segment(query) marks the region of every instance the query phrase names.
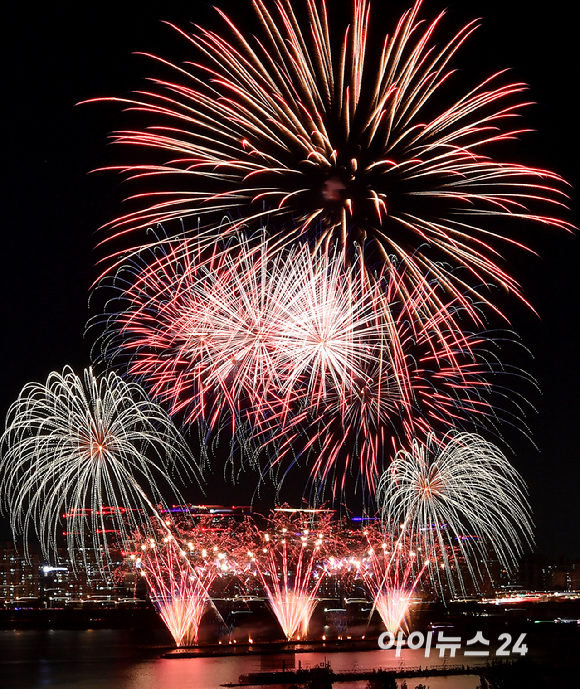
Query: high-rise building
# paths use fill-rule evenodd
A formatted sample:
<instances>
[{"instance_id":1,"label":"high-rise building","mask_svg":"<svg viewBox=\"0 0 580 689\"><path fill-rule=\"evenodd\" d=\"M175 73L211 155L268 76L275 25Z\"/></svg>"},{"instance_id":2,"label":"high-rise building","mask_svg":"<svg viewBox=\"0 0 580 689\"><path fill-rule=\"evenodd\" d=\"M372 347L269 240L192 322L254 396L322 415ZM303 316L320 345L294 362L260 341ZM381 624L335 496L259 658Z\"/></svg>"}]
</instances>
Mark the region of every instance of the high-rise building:
<instances>
[{"instance_id":1,"label":"high-rise building","mask_svg":"<svg viewBox=\"0 0 580 689\"><path fill-rule=\"evenodd\" d=\"M35 599L39 597L40 589L40 567L41 559L39 554L31 551L27 559L22 549L17 548L14 542L10 541L0 545L0 602L11 603L20 599Z\"/></svg>"}]
</instances>

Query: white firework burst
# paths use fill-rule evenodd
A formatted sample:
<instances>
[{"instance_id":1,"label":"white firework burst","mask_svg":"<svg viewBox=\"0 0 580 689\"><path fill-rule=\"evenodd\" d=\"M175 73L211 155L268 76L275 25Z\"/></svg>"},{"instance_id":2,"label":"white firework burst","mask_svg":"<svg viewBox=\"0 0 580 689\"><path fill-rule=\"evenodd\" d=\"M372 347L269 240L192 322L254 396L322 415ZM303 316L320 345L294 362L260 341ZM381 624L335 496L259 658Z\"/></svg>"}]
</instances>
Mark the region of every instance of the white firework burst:
<instances>
[{"instance_id":1,"label":"white firework burst","mask_svg":"<svg viewBox=\"0 0 580 689\"><path fill-rule=\"evenodd\" d=\"M144 390L137 384L126 382L112 371L98 379L89 367L81 379L70 367L65 367L62 373L52 371L45 384L31 383L26 385L8 411L5 431L1 438L0 483L4 510L9 513L13 532L23 535L27 551L29 534L33 527L47 558L59 547L61 528L66 524L66 543L69 550L80 548L82 560L91 548L100 566L107 561L112 549L122 548L137 527L149 521L149 515L160 515L153 503L164 503L160 490L163 485L179 497L179 492L170 474L173 468L188 471L195 466L188 448L165 412L148 398Z\"/></svg>"},{"instance_id":2,"label":"white firework burst","mask_svg":"<svg viewBox=\"0 0 580 689\"><path fill-rule=\"evenodd\" d=\"M415 440L411 451L400 450L379 482L378 497L384 522L402 525L405 532L419 544L426 543L429 551L438 553L429 565L432 581L440 586L446 580L453 593L457 585L464 591L463 570L469 572L475 584L489 568L488 562L492 551L505 569L512 569L525 545L533 542L531 515L522 478L498 448L477 434L452 432L439 441L431 434L424 445Z\"/></svg>"}]
</instances>

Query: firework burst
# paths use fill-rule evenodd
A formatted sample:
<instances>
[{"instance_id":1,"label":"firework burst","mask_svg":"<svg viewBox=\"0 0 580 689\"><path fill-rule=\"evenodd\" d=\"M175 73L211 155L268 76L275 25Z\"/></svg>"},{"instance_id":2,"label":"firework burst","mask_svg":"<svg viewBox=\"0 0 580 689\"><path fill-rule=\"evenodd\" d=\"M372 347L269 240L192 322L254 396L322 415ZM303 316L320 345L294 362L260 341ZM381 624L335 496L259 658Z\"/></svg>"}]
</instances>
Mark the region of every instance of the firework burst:
<instances>
[{"instance_id":1,"label":"firework burst","mask_svg":"<svg viewBox=\"0 0 580 689\"><path fill-rule=\"evenodd\" d=\"M186 476L195 465L190 452L167 415L157 404L151 402L142 387L124 381L113 372L98 379L89 368L81 379L68 366L61 373L51 372L45 384L29 383L8 411L5 431L1 439L0 484L4 508L9 512L13 531L24 534L26 543L29 531L33 527L47 557L57 548L63 517L67 520L66 540L69 550L79 547L84 554L91 546L101 563L107 560L110 547L121 548L149 515L161 516L153 503L164 503L159 486L166 486L178 497L180 493L170 475L174 469L185 470Z\"/></svg>"},{"instance_id":2,"label":"firework burst","mask_svg":"<svg viewBox=\"0 0 580 689\"><path fill-rule=\"evenodd\" d=\"M501 565L509 570L515 565L524 545L533 541L531 516L522 479L498 448L478 435L469 433L450 433L440 443L432 434L425 444L415 442L411 451L402 450L397 453L388 471L383 474L378 487L378 497L385 523L401 524L414 548L423 545L437 555L430 558L429 571L434 584L440 587L445 579L453 592L457 586L464 591L463 569L467 571L476 585L485 571L491 553L495 554ZM484 563L483 573L479 561Z\"/></svg>"},{"instance_id":3,"label":"firework burst","mask_svg":"<svg viewBox=\"0 0 580 689\"><path fill-rule=\"evenodd\" d=\"M129 371L140 378L156 399L169 404L172 415L182 413L187 423L201 421L211 429L230 420L232 427L248 428L265 443L280 433L298 411L307 407L322 408L330 399L346 400L352 392L373 385L375 369L384 371L380 377L383 411L392 410L401 396L389 345L392 327L383 303L389 299L381 280L369 282L360 260L347 268L338 254L315 258L303 245L271 257L266 242L256 248L240 236L226 247L217 247L210 257L200 258L187 243L155 260L133 265L128 272L122 271L115 282L121 298L115 303L104 341L103 356L128 360Z\"/></svg>"},{"instance_id":4,"label":"firework burst","mask_svg":"<svg viewBox=\"0 0 580 689\"><path fill-rule=\"evenodd\" d=\"M401 300L399 287L403 279L393 268L370 276L361 252L346 266L339 251L314 257L305 245L270 254L268 241L255 243L238 236L225 246L217 245L210 255L192 249L191 243L179 244L169 252L158 252L120 272L114 282L120 298L113 303L104 339L103 358L127 362L130 373L139 377L153 396L190 424L198 421L209 431L228 426L254 461L262 448L274 458L267 468L277 474L288 456L315 457L310 471L318 490L327 485L338 495L351 475L374 493L378 477L398 438L426 437L431 427L446 427L468 419L494 416L488 400L491 374L499 367L486 355L487 337L462 332L463 305L453 301L431 314L422 288Z\"/></svg>"},{"instance_id":5,"label":"firework burst","mask_svg":"<svg viewBox=\"0 0 580 689\"><path fill-rule=\"evenodd\" d=\"M180 66L156 59L174 78L152 80L150 89L131 99L116 99L151 122L146 128L117 132L115 142L150 152L152 162L116 168L138 180L152 178L160 190L135 195L137 209L111 222L115 238L137 229L188 217L205 217L200 235L213 244L217 231L210 226L228 213L250 227L267 220L281 246L305 235L313 248L331 246L337 238L347 252L360 243L383 262L399 261L415 289L430 274L450 293L464 294L466 282L437 261L443 260L470 270L477 286L492 281L519 295L518 283L501 269L494 244L498 239L520 245L499 229L502 219L519 219L567 229L568 224L552 215L565 200L560 177L548 171L493 159L489 154L524 131L510 126L523 107L524 83L505 83L504 73L495 74L450 103L444 87L454 76L450 63L477 26L472 21L443 44L435 43L443 14L427 24L419 19L421 0L402 16L391 35L375 40L368 0L353 0L351 23L342 33L329 24L324 0L305 0L303 7L281 0L271 12L267 1L252 1L261 29L250 39L221 13L233 41L198 27L191 36L177 30L196 50L201 62Z\"/></svg>"},{"instance_id":6,"label":"firework burst","mask_svg":"<svg viewBox=\"0 0 580 689\"><path fill-rule=\"evenodd\" d=\"M218 573L215 563L211 562L196 566L189 561L187 553L167 534L159 545L153 538L142 545L138 556L133 556L138 569L147 582L151 592L153 601L160 615L173 637L177 646L191 646L197 642L199 629L203 615L211 604L209 590Z\"/></svg>"},{"instance_id":7,"label":"firework burst","mask_svg":"<svg viewBox=\"0 0 580 689\"><path fill-rule=\"evenodd\" d=\"M218 578L234 579L238 572L237 562L245 551L245 545L241 544L247 524L236 524L203 512L203 508L196 506L181 505L163 511L162 522L153 518L147 528L142 528L134 534L133 545L135 550L130 556L129 561L147 582L155 606L178 646L190 646L197 643L200 625L204 614L210 608L217 612L211 598L213 586Z\"/></svg>"},{"instance_id":8,"label":"firework burst","mask_svg":"<svg viewBox=\"0 0 580 689\"><path fill-rule=\"evenodd\" d=\"M307 637L310 619L317 603L317 594L326 574L324 563L324 553L330 533L330 514L323 510L292 510L288 508L278 508L269 521L269 528L264 532L256 530L248 555L267 597L272 610L287 639Z\"/></svg>"},{"instance_id":9,"label":"firework burst","mask_svg":"<svg viewBox=\"0 0 580 689\"><path fill-rule=\"evenodd\" d=\"M229 414L233 423L243 415L245 408L260 409L268 382L272 388L279 386L279 374L273 361L275 346L272 335L282 318L280 293L287 283L278 286L270 278L277 265L267 266L246 242L241 240L226 248L216 249L209 258L203 259L186 244L149 262L140 262L118 276L114 284L120 291L120 301L115 306L103 356L125 354L130 357L129 372L144 381L154 397L169 405L171 414L183 414L186 424L201 420L212 428Z\"/></svg>"},{"instance_id":10,"label":"firework burst","mask_svg":"<svg viewBox=\"0 0 580 689\"><path fill-rule=\"evenodd\" d=\"M412 549L411 540L401 533L398 537L391 531L384 533L374 530L366 530L364 534L367 544L367 551L360 559L360 574L373 599L374 605L388 631L395 635L404 627L408 628L407 619L411 600L424 572L429 565L428 554L420 545L417 552Z\"/></svg>"}]
</instances>

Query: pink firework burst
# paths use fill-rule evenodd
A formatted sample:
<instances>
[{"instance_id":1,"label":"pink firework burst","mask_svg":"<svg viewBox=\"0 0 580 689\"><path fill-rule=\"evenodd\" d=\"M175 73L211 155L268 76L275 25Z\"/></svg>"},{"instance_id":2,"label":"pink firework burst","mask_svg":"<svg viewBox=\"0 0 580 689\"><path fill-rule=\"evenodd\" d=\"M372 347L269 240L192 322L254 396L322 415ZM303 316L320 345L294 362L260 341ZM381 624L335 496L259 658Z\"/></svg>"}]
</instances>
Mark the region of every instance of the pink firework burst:
<instances>
[{"instance_id":1,"label":"pink firework burst","mask_svg":"<svg viewBox=\"0 0 580 689\"><path fill-rule=\"evenodd\" d=\"M412 549L410 539L401 534L397 536L390 532L385 533L375 529L367 529L364 533L367 549L360 557L360 574L373 599L374 606L377 610L387 630L396 635L403 627L407 628L407 619L411 600L423 574L429 563L429 556L424 548Z\"/></svg>"},{"instance_id":2,"label":"pink firework burst","mask_svg":"<svg viewBox=\"0 0 580 689\"><path fill-rule=\"evenodd\" d=\"M172 414L181 414L187 423L200 422L211 431L229 425L233 434L274 456L268 468L276 474L289 454L313 457L311 474L319 489L330 484L333 495L341 493L350 474L374 493L378 477L398 438L425 437L433 426L454 425L474 416L494 415L488 397L495 363L480 352L487 346L486 338L462 332L460 325L466 310L461 302L453 300L432 313L423 287L401 298L402 277L393 269L371 276L360 253L348 264L339 252L314 256L304 245L270 254L267 241L256 244L239 236L208 254L193 249L190 243L181 244L122 274L120 303L110 321L104 353L129 358L129 371L140 378L156 399L169 405Z\"/></svg>"},{"instance_id":3,"label":"pink firework burst","mask_svg":"<svg viewBox=\"0 0 580 689\"><path fill-rule=\"evenodd\" d=\"M302 403L322 404L333 390L348 391L370 380L368 369L378 366L388 350L389 326L382 314L386 295L381 281L368 280L360 258L349 268L338 255L316 258L302 245L284 253L268 251L267 242L257 246L239 236L225 247L217 246L209 256L192 250L188 243L142 264L136 264L117 278L115 284L120 291L120 302L112 317L104 351L129 357L129 372L143 379L153 396L170 405L171 414L183 413L187 423L201 420L212 428L228 416L234 423L249 420L262 436L272 435L270 420L280 423ZM385 369L393 369L392 361Z\"/></svg>"},{"instance_id":4,"label":"pink firework burst","mask_svg":"<svg viewBox=\"0 0 580 689\"><path fill-rule=\"evenodd\" d=\"M274 511L264 532L255 528L247 553L268 599L269 604L287 640L306 638L310 619L317 603L317 594L326 574L325 564L325 554L330 536L330 513L326 510L314 509L294 510L284 506Z\"/></svg>"}]
</instances>

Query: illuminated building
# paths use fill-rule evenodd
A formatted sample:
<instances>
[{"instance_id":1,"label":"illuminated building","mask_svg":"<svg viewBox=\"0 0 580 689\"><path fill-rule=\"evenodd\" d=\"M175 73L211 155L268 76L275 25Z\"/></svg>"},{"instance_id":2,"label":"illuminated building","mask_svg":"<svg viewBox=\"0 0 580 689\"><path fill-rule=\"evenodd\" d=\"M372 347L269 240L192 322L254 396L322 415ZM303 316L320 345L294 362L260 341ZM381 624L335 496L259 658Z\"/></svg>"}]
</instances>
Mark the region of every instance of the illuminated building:
<instances>
[{"instance_id":1,"label":"illuminated building","mask_svg":"<svg viewBox=\"0 0 580 689\"><path fill-rule=\"evenodd\" d=\"M23 598L39 598L39 577L40 557L37 553L31 552L29 558L25 558L22 549L18 549L13 542L6 542L4 546L0 548L0 602L11 603Z\"/></svg>"}]
</instances>

